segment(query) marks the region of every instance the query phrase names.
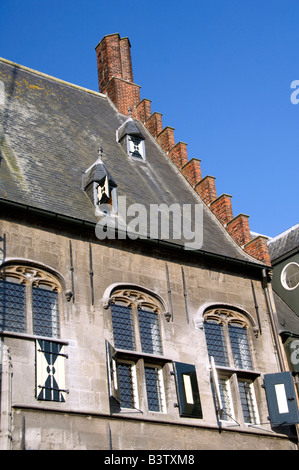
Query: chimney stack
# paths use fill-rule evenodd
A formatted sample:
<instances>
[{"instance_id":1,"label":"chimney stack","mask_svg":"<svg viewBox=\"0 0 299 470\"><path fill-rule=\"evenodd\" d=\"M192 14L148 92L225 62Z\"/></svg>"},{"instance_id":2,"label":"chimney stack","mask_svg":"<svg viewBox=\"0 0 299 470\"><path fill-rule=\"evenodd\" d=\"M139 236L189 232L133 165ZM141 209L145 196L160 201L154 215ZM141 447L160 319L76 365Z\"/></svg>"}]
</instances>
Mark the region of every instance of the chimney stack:
<instances>
[{"instance_id":1,"label":"chimney stack","mask_svg":"<svg viewBox=\"0 0 299 470\"><path fill-rule=\"evenodd\" d=\"M120 113L127 115L129 114L128 109L131 108L133 116L137 116L136 106L140 103L140 87L133 82L133 78L132 63L130 49L131 46L128 38L122 38L116 33L104 37L96 47L98 71L99 91L102 93L106 93L111 100L115 105Z\"/></svg>"}]
</instances>

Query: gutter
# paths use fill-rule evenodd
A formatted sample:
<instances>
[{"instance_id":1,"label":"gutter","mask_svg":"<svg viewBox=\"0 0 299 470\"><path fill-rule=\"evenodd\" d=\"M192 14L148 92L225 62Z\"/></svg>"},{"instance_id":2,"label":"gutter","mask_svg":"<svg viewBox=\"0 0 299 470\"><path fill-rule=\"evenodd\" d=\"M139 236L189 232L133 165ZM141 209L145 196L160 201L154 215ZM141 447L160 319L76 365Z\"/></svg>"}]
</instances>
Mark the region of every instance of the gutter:
<instances>
[{"instance_id":1,"label":"gutter","mask_svg":"<svg viewBox=\"0 0 299 470\"><path fill-rule=\"evenodd\" d=\"M202 250L186 250L183 245L179 245L166 240L146 238L141 238L139 239L148 244L154 244L159 247L163 247L181 252L189 252L200 257L212 260L216 260L240 266L252 268L260 271L267 270L267 272L272 269L268 266L257 262L238 259L228 256ZM21 210L30 214L44 217L71 225L75 225L91 229L95 229L97 223L86 220L79 219L69 216L67 216L43 209L35 208L31 206L17 202L9 201L0 198L0 204L8 208Z\"/></svg>"}]
</instances>

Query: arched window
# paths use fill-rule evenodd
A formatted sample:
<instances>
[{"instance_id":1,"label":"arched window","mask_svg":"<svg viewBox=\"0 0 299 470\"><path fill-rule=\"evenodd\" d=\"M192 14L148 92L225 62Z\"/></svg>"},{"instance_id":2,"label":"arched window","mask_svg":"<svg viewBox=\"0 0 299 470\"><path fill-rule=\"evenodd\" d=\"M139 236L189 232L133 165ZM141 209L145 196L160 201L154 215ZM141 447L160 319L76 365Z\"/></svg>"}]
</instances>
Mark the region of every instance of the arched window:
<instances>
[{"instance_id":1,"label":"arched window","mask_svg":"<svg viewBox=\"0 0 299 470\"><path fill-rule=\"evenodd\" d=\"M32 334L38 336L55 337L59 337L60 332L59 323L59 308L58 295L61 289L59 283L55 277L44 270L32 267L19 265L9 265L4 267L0 273L0 327L1 331L9 331Z\"/></svg>"},{"instance_id":2,"label":"arched window","mask_svg":"<svg viewBox=\"0 0 299 470\"><path fill-rule=\"evenodd\" d=\"M116 288L109 297L114 346L108 345L107 350L108 367L111 372L110 379L110 393L119 403L120 409L125 410L131 409L138 410L146 404L146 410L150 412L166 412L166 406L164 388L163 369L167 361L163 356L161 328L164 310L163 304L157 296L139 288Z\"/></svg>"},{"instance_id":3,"label":"arched window","mask_svg":"<svg viewBox=\"0 0 299 470\"><path fill-rule=\"evenodd\" d=\"M159 355L163 355L160 330L160 320L162 307L156 299L141 291L124 289L116 291L110 299L112 319L114 342L116 348L131 350L136 350L151 354Z\"/></svg>"},{"instance_id":4,"label":"arched window","mask_svg":"<svg viewBox=\"0 0 299 470\"><path fill-rule=\"evenodd\" d=\"M208 352L211 364L213 376L213 390L219 419L223 421L234 421L243 422L247 424L258 424L259 420L254 387L254 381L258 374L254 369L251 343L252 327L248 318L237 310L217 307L207 310L204 315L204 327Z\"/></svg>"}]
</instances>

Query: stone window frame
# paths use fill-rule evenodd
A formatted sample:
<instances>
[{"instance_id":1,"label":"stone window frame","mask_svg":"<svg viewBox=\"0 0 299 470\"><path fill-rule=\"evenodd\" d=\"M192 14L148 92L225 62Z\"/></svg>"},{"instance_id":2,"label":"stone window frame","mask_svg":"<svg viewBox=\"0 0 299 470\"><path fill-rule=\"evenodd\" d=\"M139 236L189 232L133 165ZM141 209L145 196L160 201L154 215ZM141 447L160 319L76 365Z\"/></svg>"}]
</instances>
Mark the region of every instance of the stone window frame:
<instances>
[{"instance_id":1,"label":"stone window frame","mask_svg":"<svg viewBox=\"0 0 299 470\"><path fill-rule=\"evenodd\" d=\"M59 339L61 331L61 317L63 309L63 300L62 293L64 292L67 301L70 301L73 293L69 290L66 291L62 276L52 270L44 265L40 265L24 260L9 260L0 267L0 279L4 279L7 278L25 286L25 333L22 334L38 337L42 335L34 334L33 329L32 291L32 287L43 287L57 293L58 303L58 334L54 334L51 336L44 336L53 339ZM9 334L14 332L7 330Z\"/></svg>"},{"instance_id":2,"label":"stone window frame","mask_svg":"<svg viewBox=\"0 0 299 470\"><path fill-rule=\"evenodd\" d=\"M166 384L170 374L166 366L173 361L164 356L164 329L163 327L164 321L169 322L170 316L166 308L166 304L162 298L148 289L134 284L115 284L106 289L102 302L105 310L115 304L122 304L131 307L134 331L135 345L135 349L121 349L115 348L118 363L126 363L131 365L134 375L134 379L132 387L136 387L132 391L137 398L132 409L125 408L121 406L115 408L113 412L139 412L151 414L167 414ZM142 350L138 319L138 307L142 307L151 311L158 315L160 336L163 354L149 353L144 353ZM147 397L148 399L145 377L145 367L152 367L157 369L157 386L159 386L161 391L161 405L159 411L151 411L148 406ZM110 309L109 322L109 329L113 338L112 314Z\"/></svg>"},{"instance_id":3,"label":"stone window frame","mask_svg":"<svg viewBox=\"0 0 299 470\"><path fill-rule=\"evenodd\" d=\"M253 341L253 337L257 337L257 329L254 320L247 312L243 312L232 306L212 305L206 308L202 316L202 326L204 329L204 323L210 320L214 321L223 326L223 331L225 346L229 362L228 366L224 366L215 364L214 358L210 358L210 365L213 381L213 387L215 404L218 421L229 426L234 424L239 425L260 426L260 419L256 396L258 384L256 379L261 375L259 371L255 369L256 362L254 352ZM252 364L252 369L235 368L232 352L228 328L228 324L235 324L246 329L248 342ZM250 396L250 402L248 406L252 406L253 414L252 421L248 422L244 420L244 418L239 389L239 382L245 382L249 384ZM225 409L221 416L219 398L220 393L219 380L226 382L227 392L227 398L229 402L231 410L231 415L226 418L221 417L226 415Z\"/></svg>"}]
</instances>

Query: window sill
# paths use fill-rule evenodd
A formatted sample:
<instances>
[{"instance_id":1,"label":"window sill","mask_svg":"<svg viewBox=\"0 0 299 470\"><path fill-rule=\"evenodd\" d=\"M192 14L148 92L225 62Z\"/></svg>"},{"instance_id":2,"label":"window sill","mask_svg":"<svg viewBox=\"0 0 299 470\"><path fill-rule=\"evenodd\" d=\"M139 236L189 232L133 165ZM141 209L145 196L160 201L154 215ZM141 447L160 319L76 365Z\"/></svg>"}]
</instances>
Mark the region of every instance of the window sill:
<instances>
[{"instance_id":1,"label":"window sill","mask_svg":"<svg viewBox=\"0 0 299 470\"><path fill-rule=\"evenodd\" d=\"M251 376L252 377L256 377L254 378L261 376L261 373L253 370L244 369L232 368L223 366L219 366L215 365L215 367L217 370L217 371L229 374L236 374L240 377L244 376L245 377Z\"/></svg>"},{"instance_id":2,"label":"window sill","mask_svg":"<svg viewBox=\"0 0 299 470\"><path fill-rule=\"evenodd\" d=\"M61 344L68 345L69 343L68 341L64 340L54 337L38 336L25 333L14 332L10 331L7 331L3 330L5 331L0 331L0 337L9 337L16 338L24 340L34 341L38 339L55 342Z\"/></svg>"},{"instance_id":3,"label":"window sill","mask_svg":"<svg viewBox=\"0 0 299 470\"><path fill-rule=\"evenodd\" d=\"M155 362L160 364L163 363L169 362L173 362L173 360L164 356L163 356L147 353L123 349L119 349L115 348L116 353L119 354L123 357L127 356L127 357L139 359L150 360L151 362Z\"/></svg>"}]
</instances>

